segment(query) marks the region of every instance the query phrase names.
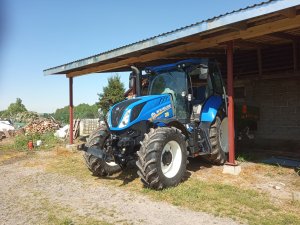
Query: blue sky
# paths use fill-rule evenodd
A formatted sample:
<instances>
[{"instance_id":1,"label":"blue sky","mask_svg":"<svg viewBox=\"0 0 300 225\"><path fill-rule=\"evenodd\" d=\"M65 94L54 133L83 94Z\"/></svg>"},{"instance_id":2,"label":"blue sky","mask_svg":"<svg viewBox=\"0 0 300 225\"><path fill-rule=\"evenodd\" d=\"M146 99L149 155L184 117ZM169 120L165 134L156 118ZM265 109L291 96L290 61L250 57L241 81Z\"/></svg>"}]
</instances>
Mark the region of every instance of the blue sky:
<instances>
[{"instance_id":1,"label":"blue sky","mask_svg":"<svg viewBox=\"0 0 300 225\"><path fill-rule=\"evenodd\" d=\"M263 0L212 0L208 1L194 0L177 1L167 0L153 0L149 1L137 0L130 0L124 1L112 0L108 1L94 0L0 0L1 29L0 36L0 110L6 109L10 103L14 102L17 97L21 98L28 110L39 112L53 112L58 108L68 105L68 80L63 76L43 76L43 69L56 66L92 55L128 44L187 25L227 12L261 2ZM95 103L98 99L97 93L101 93L103 88L107 83L107 77L115 75L111 73L106 74L95 74L74 78L74 104L86 103L91 104ZM120 73L122 82L128 87L128 73Z\"/></svg>"}]
</instances>

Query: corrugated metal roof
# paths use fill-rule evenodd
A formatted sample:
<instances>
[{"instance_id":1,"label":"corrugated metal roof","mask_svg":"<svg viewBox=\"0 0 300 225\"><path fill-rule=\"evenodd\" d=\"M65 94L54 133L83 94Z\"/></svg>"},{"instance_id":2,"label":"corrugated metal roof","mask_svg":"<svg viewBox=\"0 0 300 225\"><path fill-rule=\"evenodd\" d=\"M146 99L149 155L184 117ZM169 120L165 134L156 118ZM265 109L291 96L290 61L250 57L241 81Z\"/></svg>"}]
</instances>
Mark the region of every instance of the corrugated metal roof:
<instances>
[{"instance_id":1,"label":"corrugated metal roof","mask_svg":"<svg viewBox=\"0 0 300 225\"><path fill-rule=\"evenodd\" d=\"M78 69L104 61L110 59L114 58L137 51L145 49L167 43L175 40L193 35L225 26L235 23L250 19L272 13L281 10L300 5L300 0L269 0L261 3L252 5L217 16L183 27L164 33L130 44L81 59L68 63L58 66L54 67L44 70L44 75L59 74L65 74L69 71Z\"/></svg>"}]
</instances>

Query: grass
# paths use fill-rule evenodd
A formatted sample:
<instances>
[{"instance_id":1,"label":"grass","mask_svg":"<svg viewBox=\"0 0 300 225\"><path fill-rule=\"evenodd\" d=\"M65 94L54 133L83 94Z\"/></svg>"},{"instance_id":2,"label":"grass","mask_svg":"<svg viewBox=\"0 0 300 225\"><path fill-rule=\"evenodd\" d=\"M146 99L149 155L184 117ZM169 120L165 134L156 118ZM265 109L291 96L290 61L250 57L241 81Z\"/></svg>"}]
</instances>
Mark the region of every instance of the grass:
<instances>
[{"instance_id":1,"label":"grass","mask_svg":"<svg viewBox=\"0 0 300 225\"><path fill-rule=\"evenodd\" d=\"M17 136L2 140L0 143L0 163L2 163L9 160L13 160L18 158L22 158L29 155L31 155L36 151L29 151L28 148L28 144L29 140L32 140L35 144L37 140L42 140L42 145L39 147L35 147L34 150L48 150L52 149L57 146L62 142L52 134L54 133L49 132L49 133L42 134L38 134L18 135Z\"/></svg>"},{"instance_id":2,"label":"grass","mask_svg":"<svg viewBox=\"0 0 300 225\"><path fill-rule=\"evenodd\" d=\"M235 186L200 181L195 179L190 179L174 188L170 188L159 192L147 189L141 191L147 194L158 200L166 201L175 205L185 207L197 211L202 211L214 214L214 215L224 217L229 217L235 220L252 224L300 224L300 216L295 212L283 209L272 204L267 195L264 195L256 191L243 189Z\"/></svg>"},{"instance_id":3,"label":"grass","mask_svg":"<svg viewBox=\"0 0 300 225\"><path fill-rule=\"evenodd\" d=\"M25 134L18 135L8 141L6 140L2 142L0 142L0 151L5 151L12 150L23 151L28 150L28 143L30 140L33 141L34 145L35 145L37 140L41 140L43 144L39 147L35 146L37 148L34 149L40 149L47 150L51 149L61 143L61 140L54 136L52 132L49 132L44 134L34 133L23 135Z\"/></svg>"},{"instance_id":4,"label":"grass","mask_svg":"<svg viewBox=\"0 0 300 225\"><path fill-rule=\"evenodd\" d=\"M296 168L295 167L295 171L300 177L300 167Z\"/></svg>"},{"instance_id":5,"label":"grass","mask_svg":"<svg viewBox=\"0 0 300 225\"><path fill-rule=\"evenodd\" d=\"M253 153L249 152L247 153L238 153L237 157L237 161L240 162L245 162L254 161L255 159L255 155L254 157Z\"/></svg>"},{"instance_id":6,"label":"grass","mask_svg":"<svg viewBox=\"0 0 300 225\"><path fill-rule=\"evenodd\" d=\"M28 142L31 140L35 144L37 140L41 140L42 142L42 146L36 148L41 148L45 150L51 149L52 148L56 146L61 141L56 137L54 136L52 132L49 132L44 134L34 133L26 135L19 135L15 137L14 142L14 146L13 144L14 149L23 150L27 150L28 148Z\"/></svg>"},{"instance_id":7,"label":"grass","mask_svg":"<svg viewBox=\"0 0 300 225\"><path fill-rule=\"evenodd\" d=\"M47 164L46 169L49 172L53 172L75 177L86 180L91 178L91 174L89 170L86 167L83 162L82 156L79 154L73 153L69 151L62 148L57 148L58 149L54 150L55 153L53 157L52 155L51 163Z\"/></svg>"},{"instance_id":8,"label":"grass","mask_svg":"<svg viewBox=\"0 0 300 225\"><path fill-rule=\"evenodd\" d=\"M146 195L156 200L168 202L174 205L188 208L195 211L202 211L211 213L217 216L228 217L241 222L252 224L300 224L300 208L298 202L287 202L280 206L273 203L267 194L261 193L257 191L242 188L237 185L232 185L224 184L208 181L204 181L194 178L190 178L179 186L161 191L156 191L143 188L141 183L137 177L135 170L130 170L108 178L96 179L97 183L123 188L128 190ZM62 151L58 151L55 158L47 167L48 171L76 177L87 181L85 182L95 182L95 177L93 177L84 164L81 155ZM273 170L277 170L271 166ZM280 170L278 173L282 173Z\"/></svg>"}]
</instances>

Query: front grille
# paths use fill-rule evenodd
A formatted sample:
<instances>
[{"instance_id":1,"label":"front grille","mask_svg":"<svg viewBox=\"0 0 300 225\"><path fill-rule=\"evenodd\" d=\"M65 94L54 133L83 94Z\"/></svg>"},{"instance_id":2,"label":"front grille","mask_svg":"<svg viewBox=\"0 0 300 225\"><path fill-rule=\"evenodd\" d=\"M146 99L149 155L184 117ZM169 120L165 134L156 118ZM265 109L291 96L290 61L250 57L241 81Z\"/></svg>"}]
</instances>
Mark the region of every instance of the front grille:
<instances>
[{"instance_id":1,"label":"front grille","mask_svg":"<svg viewBox=\"0 0 300 225\"><path fill-rule=\"evenodd\" d=\"M113 127L117 127L123 114L125 109L131 104L139 100L140 99L130 99L117 104L117 106L116 104L112 110L111 115L111 119L112 125Z\"/></svg>"},{"instance_id":2,"label":"front grille","mask_svg":"<svg viewBox=\"0 0 300 225\"><path fill-rule=\"evenodd\" d=\"M146 103L145 101L144 103L142 103L136 106L132 109L131 114L130 122L131 122L136 119L139 115L142 109Z\"/></svg>"}]
</instances>

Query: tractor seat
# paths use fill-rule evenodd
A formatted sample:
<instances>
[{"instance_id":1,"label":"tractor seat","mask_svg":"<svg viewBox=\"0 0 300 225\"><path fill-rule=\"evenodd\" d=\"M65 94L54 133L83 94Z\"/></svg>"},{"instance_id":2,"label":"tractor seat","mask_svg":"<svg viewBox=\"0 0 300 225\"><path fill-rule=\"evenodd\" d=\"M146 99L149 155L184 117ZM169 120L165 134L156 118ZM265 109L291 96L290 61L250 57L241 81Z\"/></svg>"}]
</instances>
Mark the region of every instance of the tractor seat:
<instances>
[{"instance_id":1,"label":"tractor seat","mask_svg":"<svg viewBox=\"0 0 300 225\"><path fill-rule=\"evenodd\" d=\"M198 87L193 87L193 112L195 121L199 121L200 119L201 110L206 98L207 98L207 89L205 85Z\"/></svg>"}]
</instances>

